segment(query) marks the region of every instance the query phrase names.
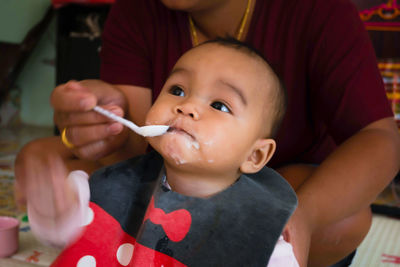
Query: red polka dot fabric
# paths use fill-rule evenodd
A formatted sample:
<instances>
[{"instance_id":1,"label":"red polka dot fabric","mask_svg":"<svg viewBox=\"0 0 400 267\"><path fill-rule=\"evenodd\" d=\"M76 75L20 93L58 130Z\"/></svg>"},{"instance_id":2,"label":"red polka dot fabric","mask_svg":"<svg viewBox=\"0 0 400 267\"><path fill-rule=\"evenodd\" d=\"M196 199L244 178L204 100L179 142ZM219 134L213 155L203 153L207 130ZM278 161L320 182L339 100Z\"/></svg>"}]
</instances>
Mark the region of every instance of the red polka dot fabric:
<instances>
[{"instance_id":1,"label":"red polka dot fabric","mask_svg":"<svg viewBox=\"0 0 400 267\"><path fill-rule=\"evenodd\" d=\"M173 258L159 252L136 243L136 239L124 232L119 223L99 206L91 202L89 207L93 213L93 219L88 224L81 238L77 240L74 244L65 249L53 263L51 267L62 267L60 266L70 267L74 266L79 267L94 267L133 266L141 267L146 266L162 267L173 266L181 267L186 266Z\"/></svg>"}]
</instances>

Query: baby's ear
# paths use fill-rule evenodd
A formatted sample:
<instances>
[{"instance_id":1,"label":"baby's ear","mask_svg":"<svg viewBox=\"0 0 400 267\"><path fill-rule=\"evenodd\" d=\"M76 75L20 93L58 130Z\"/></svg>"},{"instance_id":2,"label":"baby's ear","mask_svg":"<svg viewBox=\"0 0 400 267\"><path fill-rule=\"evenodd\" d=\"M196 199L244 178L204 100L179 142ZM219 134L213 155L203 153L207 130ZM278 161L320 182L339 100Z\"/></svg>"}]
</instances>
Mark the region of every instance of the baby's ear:
<instances>
[{"instance_id":1,"label":"baby's ear","mask_svg":"<svg viewBox=\"0 0 400 267\"><path fill-rule=\"evenodd\" d=\"M255 143L252 150L251 149L250 154L245 161L241 165L239 170L243 173L253 173L257 172L264 167L271 158L274 153L276 148L276 142L272 139L258 139Z\"/></svg>"}]
</instances>

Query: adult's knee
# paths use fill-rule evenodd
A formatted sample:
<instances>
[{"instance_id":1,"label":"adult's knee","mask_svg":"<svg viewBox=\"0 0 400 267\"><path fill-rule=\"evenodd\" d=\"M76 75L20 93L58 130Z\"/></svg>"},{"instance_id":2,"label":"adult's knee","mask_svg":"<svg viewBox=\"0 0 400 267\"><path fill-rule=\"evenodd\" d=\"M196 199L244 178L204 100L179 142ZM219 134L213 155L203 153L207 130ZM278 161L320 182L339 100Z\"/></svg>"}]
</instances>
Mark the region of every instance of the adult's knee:
<instances>
[{"instance_id":1,"label":"adult's knee","mask_svg":"<svg viewBox=\"0 0 400 267\"><path fill-rule=\"evenodd\" d=\"M329 266L341 260L357 249L368 233L370 229L372 221L372 214L370 208L366 208L338 222L320 229L313 234L311 244L308 266Z\"/></svg>"}]
</instances>

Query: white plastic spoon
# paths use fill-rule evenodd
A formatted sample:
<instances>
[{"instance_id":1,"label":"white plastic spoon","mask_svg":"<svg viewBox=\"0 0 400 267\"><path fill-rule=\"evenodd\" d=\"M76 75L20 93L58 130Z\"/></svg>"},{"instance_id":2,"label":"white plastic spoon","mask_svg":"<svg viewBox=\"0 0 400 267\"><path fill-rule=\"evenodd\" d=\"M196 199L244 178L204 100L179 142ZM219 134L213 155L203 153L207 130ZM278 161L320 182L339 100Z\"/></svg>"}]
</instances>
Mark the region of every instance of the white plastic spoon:
<instances>
[{"instance_id":1,"label":"white plastic spoon","mask_svg":"<svg viewBox=\"0 0 400 267\"><path fill-rule=\"evenodd\" d=\"M114 114L113 113L98 106L94 106L93 110L103 115L124 125L132 130L138 134L143 136L146 137L153 137L165 134L170 126L164 125L151 125L139 127L131 121L125 119L121 117Z\"/></svg>"}]
</instances>

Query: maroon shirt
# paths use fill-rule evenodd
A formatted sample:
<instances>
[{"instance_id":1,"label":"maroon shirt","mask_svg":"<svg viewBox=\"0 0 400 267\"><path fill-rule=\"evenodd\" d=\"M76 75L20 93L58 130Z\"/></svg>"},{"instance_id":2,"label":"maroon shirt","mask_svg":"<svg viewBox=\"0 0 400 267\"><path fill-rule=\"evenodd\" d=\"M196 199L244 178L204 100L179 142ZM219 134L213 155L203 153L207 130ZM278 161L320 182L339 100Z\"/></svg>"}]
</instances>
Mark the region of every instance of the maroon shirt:
<instances>
[{"instance_id":1,"label":"maroon shirt","mask_svg":"<svg viewBox=\"0 0 400 267\"><path fill-rule=\"evenodd\" d=\"M340 143L373 121L393 115L387 100L371 43L354 5L347 0L257 0L246 41L260 51L283 78L289 97L288 109L284 121L277 137L277 152L271 161L271 166L296 162L319 163ZM170 71L179 57L186 51L192 47L187 14L184 12L169 10L158 0L119 0L114 4L105 27L103 37L101 77L105 81L116 84L129 84L153 88L153 101L158 95Z\"/></svg>"}]
</instances>

